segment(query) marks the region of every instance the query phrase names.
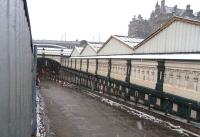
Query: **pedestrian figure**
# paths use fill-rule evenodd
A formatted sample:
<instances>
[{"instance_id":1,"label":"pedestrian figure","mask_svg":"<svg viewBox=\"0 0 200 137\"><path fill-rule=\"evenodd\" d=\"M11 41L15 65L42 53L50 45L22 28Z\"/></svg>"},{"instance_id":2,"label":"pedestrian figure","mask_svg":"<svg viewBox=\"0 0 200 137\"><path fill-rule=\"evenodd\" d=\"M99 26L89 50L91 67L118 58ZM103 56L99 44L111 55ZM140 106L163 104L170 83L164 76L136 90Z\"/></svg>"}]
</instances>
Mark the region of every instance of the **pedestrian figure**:
<instances>
[{"instance_id":1,"label":"pedestrian figure","mask_svg":"<svg viewBox=\"0 0 200 137\"><path fill-rule=\"evenodd\" d=\"M103 89L104 91L103 86L103 84L101 84L100 87L100 94L104 95L102 94L104 94Z\"/></svg>"}]
</instances>

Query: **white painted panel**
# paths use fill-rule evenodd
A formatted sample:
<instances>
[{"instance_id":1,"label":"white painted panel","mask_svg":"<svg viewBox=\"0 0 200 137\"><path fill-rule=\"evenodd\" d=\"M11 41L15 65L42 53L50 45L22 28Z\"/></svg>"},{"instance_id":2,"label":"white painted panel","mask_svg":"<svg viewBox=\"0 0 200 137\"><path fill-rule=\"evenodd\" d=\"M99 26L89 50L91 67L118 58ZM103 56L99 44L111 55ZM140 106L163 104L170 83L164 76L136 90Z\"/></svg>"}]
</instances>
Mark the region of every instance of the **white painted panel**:
<instances>
[{"instance_id":1,"label":"white painted panel","mask_svg":"<svg viewBox=\"0 0 200 137\"><path fill-rule=\"evenodd\" d=\"M200 37L199 39L200 35L200 27L198 27L197 33L196 38L197 36L197 40L195 44L197 49L198 48L199 49L198 52L200 52L200 48L199 50L200 44Z\"/></svg>"},{"instance_id":2,"label":"white painted panel","mask_svg":"<svg viewBox=\"0 0 200 137\"><path fill-rule=\"evenodd\" d=\"M96 66L96 59L90 59L89 61L89 65L88 72L93 73L91 74L95 74Z\"/></svg>"},{"instance_id":3,"label":"white painted panel","mask_svg":"<svg viewBox=\"0 0 200 137\"><path fill-rule=\"evenodd\" d=\"M165 78L163 88L164 92L183 97L197 101L199 101L200 99L200 84L199 80L200 72L200 63L198 62L186 62L170 61L166 61L165 64Z\"/></svg>"},{"instance_id":4,"label":"white painted panel","mask_svg":"<svg viewBox=\"0 0 200 137\"><path fill-rule=\"evenodd\" d=\"M194 26L194 31L195 29L193 37L194 37L194 39L192 45L194 45L192 51L196 52L195 51L196 48L197 50L199 45L200 46L199 44L198 46L198 42L200 38L200 34L199 36L198 32L200 29L196 26Z\"/></svg>"},{"instance_id":5,"label":"white painted panel","mask_svg":"<svg viewBox=\"0 0 200 137\"><path fill-rule=\"evenodd\" d=\"M98 55L107 55L122 54L129 54L133 53L133 50L128 47L127 45L123 44L114 38L113 38L99 51Z\"/></svg>"},{"instance_id":6,"label":"white painted panel","mask_svg":"<svg viewBox=\"0 0 200 137\"><path fill-rule=\"evenodd\" d=\"M183 31L181 32L184 32L179 34L183 36L183 38L181 38L182 42L181 47L182 45L182 49L185 49L186 47L186 40L184 36L188 37L185 35L187 35L187 31L185 26L186 25L182 24L182 29Z\"/></svg>"},{"instance_id":7,"label":"white painted panel","mask_svg":"<svg viewBox=\"0 0 200 137\"><path fill-rule=\"evenodd\" d=\"M191 118L192 118L196 119L197 115L197 111L193 110L191 110Z\"/></svg>"},{"instance_id":8,"label":"white painted panel","mask_svg":"<svg viewBox=\"0 0 200 137\"><path fill-rule=\"evenodd\" d=\"M69 58L69 62L68 67L71 68L71 60L73 59Z\"/></svg>"},{"instance_id":9,"label":"white painted panel","mask_svg":"<svg viewBox=\"0 0 200 137\"><path fill-rule=\"evenodd\" d=\"M145 100L148 100L148 96L149 98L148 94L145 94Z\"/></svg>"},{"instance_id":10,"label":"white painted panel","mask_svg":"<svg viewBox=\"0 0 200 137\"><path fill-rule=\"evenodd\" d=\"M162 39L160 39L160 35L158 35L157 34L155 43L157 52L160 53L160 51L161 51L163 46L161 46L162 41L161 43Z\"/></svg>"},{"instance_id":11,"label":"white painted panel","mask_svg":"<svg viewBox=\"0 0 200 137\"><path fill-rule=\"evenodd\" d=\"M115 59L113 60L112 61L111 72L110 77L115 79L124 81L126 77L127 67L127 62L128 61L119 59Z\"/></svg>"},{"instance_id":12,"label":"white painted panel","mask_svg":"<svg viewBox=\"0 0 200 137\"><path fill-rule=\"evenodd\" d=\"M170 45L170 41L167 39L170 35L170 31L167 29L163 31L165 31L165 37L163 37L165 40L166 41L164 47L165 45L166 52L170 52L171 47L166 45ZM161 44L161 46L162 46L162 45Z\"/></svg>"},{"instance_id":13,"label":"white painted panel","mask_svg":"<svg viewBox=\"0 0 200 137\"><path fill-rule=\"evenodd\" d=\"M173 111L177 112L178 110L178 105L174 103L173 104Z\"/></svg>"},{"instance_id":14,"label":"white painted panel","mask_svg":"<svg viewBox=\"0 0 200 137\"><path fill-rule=\"evenodd\" d=\"M66 61L65 66L66 68L68 65L68 58L65 58L65 63Z\"/></svg>"},{"instance_id":15,"label":"white painted panel","mask_svg":"<svg viewBox=\"0 0 200 137\"><path fill-rule=\"evenodd\" d=\"M137 49L135 49L134 53L162 53L181 52L199 52L200 50L200 26L195 25L188 23L179 21L175 21L170 25L155 36L149 40Z\"/></svg>"},{"instance_id":16,"label":"white painted panel","mask_svg":"<svg viewBox=\"0 0 200 137\"><path fill-rule=\"evenodd\" d=\"M157 35L159 36L157 42L158 46L159 44L159 50L160 48L159 52L163 52L161 51L165 50L165 42L166 33L163 35ZM163 44L164 46L162 46Z\"/></svg>"},{"instance_id":17,"label":"white painted panel","mask_svg":"<svg viewBox=\"0 0 200 137\"><path fill-rule=\"evenodd\" d=\"M177 31L176 44L174 44L178 46L175 46L178 48L176 49L181 49L182 48L181 41L182 41L181 38L178 37L179 34L182 34L182 24L178 24L176 21L177 24L176 28L177 26L176 33Z\"/></svg>"},{"instance_id":18,"label":"white painted panel","mask_svg":"<svg viewBox=\"0 0 200 137\"><path fill-rule=\"evenodd\" d=\"M187 25L187 27L185 24L186 28L187 36L186 34L187 37L184 36L186 40L186 42L185 49L189 52L191 52L191 49L193 45L192 44L189 48L191 38L191 34L192 28L191 30L191 25Z\"/></svg>"},{"instance_id":19,"label":"white painted panel","mask_svg":"<svg viewBox=\"0 0 200 137\"><path fill-rule=\"evenodd\" d=\"M76 59L76 70L80 70L80 59Z\"/></svg>"},{"instance_id":20,"label":"white painted panel","mask_svg":"<svg viewBox=\"0 0 200 137\"><path fill-rule=\"evenodd\" d=\"M166 30L168 34L168 37L164 38L168 41L168 45L164 45L169 47L169 51L173 51L173 30L172 32L173 28L173 25L171 25L171 27L170 25L168 29L166 29Z\"/></svg>"},{"instance_id":21,"label":"white painted panel","mask_svg":"<svg viewBox=\"0 0 200 137\"><path fill-rule=\"evenodd\" d=\"M75 48L72 53L71 56L71 57L75 57L80 55L76 48Z\"/></svg>"},{"instance_id":22,"label":"white painted panel","mask_svg":"<svg viewBox=\"0 0 200 137\"><path fill-rule=\"evenodd\" d=\"M99 59L98 62L98 75L105 76L106 77L108 73L108 60L106 59Z\"/></svg>"},{"instance_id":23,"label":"white painted panel","mask_svg":"<svg viewBox=\"0 0 200 137\"><path fill-rule=\"evenodd\" d=\"M196 34L195 26L191 25L191 29L190 34L191 35L190 40L190 45L192 45L191 50L190 48L191 53L193 51L195 51L195 43L194 45L195 41L195 32ZM192 40L191 38L192 36Z\"/></svg>"},{"instance_id":24,"label":"white painted panel","mask_svg":"<svg viewBox=\"0 0 200 137\"><path fill-rule=\"evenodd\" d=\"M171 46L171 50L172 52L175 51L176 47L175 43L176 39L176 22L174 22L171 26L171 28L169 29L171 33L170 37L171 35L171 39L169 37L170 42L171 40L171 45L169 46Z\"/></svg>"},{"instance_id":25,"label":"white painted panel","mask_svg":"<svg viewBox=\"0 0 200 137\"><path fill-rule=\"evenodd\" d=\"M82 59L82 65L81 70L86 72L87 68L87 59Z\"/></svg>"},{"instance_id":26,"label":"white painted panel","mask_svg":"<svg viewBox=\"0 0 200 137\"><path fill-rule=\"evenodd\" d=\"M131 83L147 87L154 89L155 89L156 82L157 78L157 62L155 61L150 61L136 60L132 60L132 66L130 80Z\"/></svg>"},{"instance_id":27,"label":"white painted panel","mask_svg":"<svg viewBox=\"0 0 200 137\"><path fill-rule=\"evenodd\" d=\"M87 45L83 51L82 52L80 56L93 56L98 54L93 50L91 46Z\"/></svg>"},{"instance_id":28,"label":"white painted panel","mask_svg":"<svg viewBox=\"0 0 200 137\"><path fill-rule=\"evenodd\" d=\"M159 107L161 103L161 102L159 98L157 98L156 103Z\"/></svg>"},{"instance_id":29,"label":"white painted panel","mask_svg":"<svg viewBox=\"0 0 200 137\"><path fill-rule=\"evenodd\" d=\"M72 68L75 69L75 59L72 59Z\"/></svg>"}]
</instances>

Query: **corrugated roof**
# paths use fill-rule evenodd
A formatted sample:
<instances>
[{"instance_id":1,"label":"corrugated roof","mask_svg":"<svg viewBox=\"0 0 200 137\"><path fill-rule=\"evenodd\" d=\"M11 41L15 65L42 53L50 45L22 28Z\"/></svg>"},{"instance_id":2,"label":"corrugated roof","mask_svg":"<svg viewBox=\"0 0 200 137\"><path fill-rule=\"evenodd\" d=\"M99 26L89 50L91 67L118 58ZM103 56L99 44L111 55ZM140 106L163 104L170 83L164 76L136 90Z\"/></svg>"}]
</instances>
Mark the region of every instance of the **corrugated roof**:
<instances>
[{"instance_id":1,"label":"corrugated roof","mask_svg":"<svg viewBox=\"0 0 200 137\"><path fill-rule=\"evenodd\" d=\"M53 44L33 44L36 45L38 47L51 48L59 48L60 49L65 48L67 47L59 45Z\"/></svg>"},{"instance_id":2,"label":"corrugated roof","mask_svg":"<svg viewBox=\"0 0 200 137\"><path fill-rule=\"evenodd\" d=\"M93 42L89 42L88 45L90 45L96 52L102 47L103 43Z\"/></svg>"},{"instance_id":3,"label":"corrugated roof","mask_svg":"<svg viewBox=\"0 0 200 137\"><path fill-rule=\"evenodd\" d=\"M75 47L76 51L77 50L80 54L83 49L83 47Z\"/></svg>"},{"instance_id":4,"label":"corrugated roof","mask_svg":"<svg viewBox=\"0 0 200 137\"><path fill-rule=\"evenodd\" d=\"M103 43L101 42L88 42L87 45L85 45L80 53L81 55L82 53L85 49L88 45L89 46L97 53L100 48L102 47Z\"/></svg>"},{"instance_id":5,"label":"corrugated roof","mask_svg":"<svg viewBox=\"0 0 200 137\"><path fill-rule=\"evenodd\" d=\"M67 48L72 47L70 48L74 47L73 48L76 46L81 46L81 41L65 41L51 40L35 40L33 41L34 45L37 44L42 45L40 44L51 45L59 45L64 47Z\"/></svg>"},{"instance_id":6,"label":"corrugated roof","mask_svg":"<svg viewBox=\"0 0 200 137\"><path fill-rule=\"evenodd\" d=\"M39 47L37 48L38 54L42 54L55 55L62 55L60 54L68 56L71 54L72 50L73 49L66 49L68 48L63 49L53 48L45 47L47 48L41 47Z\"/></svg>"},{"instance_id":7,"label":"corrugated roof","mask_svg":"<svg viewBox=\"0 0 200 137\"><path fill-rule=\"evenodd\" d=\"M144 40L139 38L134 38L126 36L124 36L114 35L113 37L119 40L127 45L132 48L133 48L141 42Z\"/></svg>"}]
</instances>

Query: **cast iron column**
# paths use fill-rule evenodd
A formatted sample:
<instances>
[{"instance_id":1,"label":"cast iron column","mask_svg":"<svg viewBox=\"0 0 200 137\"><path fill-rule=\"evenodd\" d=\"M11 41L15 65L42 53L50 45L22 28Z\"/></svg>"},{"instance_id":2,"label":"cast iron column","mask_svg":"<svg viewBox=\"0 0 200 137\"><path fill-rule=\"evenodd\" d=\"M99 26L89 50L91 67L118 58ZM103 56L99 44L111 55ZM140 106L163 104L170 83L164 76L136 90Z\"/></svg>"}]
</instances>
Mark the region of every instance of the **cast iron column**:
<instances>
[{"instance_id":1,"label":"cast iron column","mask_svg":"<svg viewBox=\"0 0 200 137\"><path fill-rule=\"evenodd\" d=\"M158 70L157 75L157 79L156 88L155 89L162 92L163 90L164 77L165 69L165 61L163 60L158 60L158 64L157 69Z\"/></svg>"}]
</instances>

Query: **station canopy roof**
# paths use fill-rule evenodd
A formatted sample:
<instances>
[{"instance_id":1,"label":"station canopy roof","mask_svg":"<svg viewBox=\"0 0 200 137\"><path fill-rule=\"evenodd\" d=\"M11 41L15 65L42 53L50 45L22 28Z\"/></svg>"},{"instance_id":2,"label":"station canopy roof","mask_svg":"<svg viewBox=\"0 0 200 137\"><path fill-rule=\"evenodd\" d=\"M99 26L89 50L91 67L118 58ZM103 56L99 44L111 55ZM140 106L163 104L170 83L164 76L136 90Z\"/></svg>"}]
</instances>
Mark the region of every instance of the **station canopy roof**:
<instances>
[{"instance_id":1,"label":"station canopy roof","mask_svg":"<svg viewBox=\"0 0 200 137\"><path fill-rule=\"evenodd\" d=\"M96 52L102 47L103 43L95 42L89 42L88 45L92 47Z\"/></svg>"},{"instance_id":2,"label":"station canopy roof","mask_svg":"<svg viewBox=\"0 0 200 137\"><path fill-rule=\"evenodd\" d=\"M77 50L80 54L83 49L83 47L75 47L76 51Z\"/></svg>"},{"instance_id":3,"label":"station canopy roof","mask_svg":"<svg viewBox=\"0 0 200 137\"><path fill-rule=\"evenodd\" d=\"M38 54L54 55L60 56L61 55L67 56L71 55L72 51L72 49L67 48L63 46L51 44L34 44L37 45L37 50Z\"/></svg>"},{"instance_id":4,"label":"station canopy roof","mask_svg":"<svg viewBox=\"0 0 200 137\"><path fill-rule=\"evenodd\" d=\"M130 47L133 48L141 42L144 40L140 38L134 38L126 36L114 35L113 36L113 37L124 43Z\"/></svg>"}]
</instances>

